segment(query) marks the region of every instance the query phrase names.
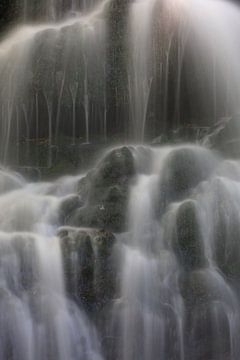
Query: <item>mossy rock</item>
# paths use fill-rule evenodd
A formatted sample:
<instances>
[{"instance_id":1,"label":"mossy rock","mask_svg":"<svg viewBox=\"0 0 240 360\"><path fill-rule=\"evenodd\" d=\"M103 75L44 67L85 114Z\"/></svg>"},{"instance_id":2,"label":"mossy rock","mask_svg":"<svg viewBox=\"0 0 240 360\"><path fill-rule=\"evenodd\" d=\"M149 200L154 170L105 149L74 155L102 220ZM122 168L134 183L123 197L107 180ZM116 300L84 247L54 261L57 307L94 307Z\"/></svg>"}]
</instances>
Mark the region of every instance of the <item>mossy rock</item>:
<instances>
[{"instance_id":1,"label":"mossy rock","mask_svg":"<svg viewBox=\"0 0 240 360\"><path fill-rule=\"evenodd\" d=\"M223 289L224 280L212 270L206 268L202 270L193 272L189 274L185 274L180 285L181 292L185 302L185 344L189 357L186 359L199 359L197 360L209 359L213 360L224 359L226 354L230 354L230 336L229 321L228 317L233 308L231 310L231 299L228 304L228 298L226 294L227 289ZM224 286L229 286L225 284Z\"/></svg>"},{"instance_id":2,"label":"mossy rock","mask_svg":"<svg viewBox=\"0 0 240 360\"><path fill-rule=\"evenodd\" d=\"M192 308L196 306L205 305L213 301L218 301L221 297L221 290L216 282L215 284L210 272L207 268L203 268L205 269L198 270L188 273L182 274L180 278L180 290L183 297L188 307Z\"/></svg>"},{"instance_id":3,"label":"mossy rock","mask_svg":"<svg viewBox=\"0 0 240 360\"><path fill-rule=\"evenodd\" d=\"M185 359L204 360L206 359L211 360L224 360L231 359L231 331L229 327L229 320L220 303L208 307L204 305L198 307L188 316L185 332L185 347L187 355Z\"/></svg>"},{"instance_id":4,"label":"mossy rock","mask_svg":"<svg viewBox=\"0 0 240 360\"><path fill-rule=\"evenodd\" d=\"M123 203L117 201L113 202L108 202L106 201L98 205L91 205L85 206L76 210L67 222L70 226L82 226L94 228L104 228L110 231L116 232L121 232L126 229L127 224L125 216L126 207L127 205Z\"/></svg>"},{"instance_id":5,"label":"mossy rock","mask_svg":"<svg viewBox=\"0 0 240 360\"><path fill-rule=\"evenodd\" d=\"M134 156L128 147L122 147L111 151L100 161L95 170L88 173L86 177L82 178L79 182L78 186L79 190L79 194L85 203L83 207L79 208L72 214L67 222L68 225L80 227L85 226L95 228L103 228L113 232L121 232L126 230L127 224L126 214L128 203L128 199L129 187L135 174Z\"/></svg>"},{"instance_id":6,"label":"mossy rock","mask_svg":"<svg viewBox=\"0 0 240 360\"><path fill-rule=\"evenodd\" d=\"M59 216L61 224L64 224L74 211L83 205L83 204L80 197L77 195L72 195L68 196L61 202L59 210Z\"/></svg>"},{"instance_id":7,"label":"mossy rock","mask_svg":"<svg viewBox=\"0 0 240 360\"><path fill-rule=\"evenodd\" d=\"M93 311L99 310L105 306L113 297L115 280L115 269L111 259L115 238L112 233L104 230L80 229L67 227L61 228L58 234L60 238L63 258L64 269L66 288L70 296L71 296L88 310Z\"/></svg>"},{"instance_id":8,"label":"mossy rock","mask_svg":"<svg viewBox=\"0 0 240 360\"><path fill-rule=\"evenodd\" d=\"M200 147L190 146L176 148L172 151L171 151L166 160L162 172L161 181L159 185L160 193L160 208L164 209L172 201L179 201L185 197L201 182L209 177L214 169L214 168L217 163L216 159L210 151Z\"/></svg>"},{"instance_id":9,"label":"mossy rock","mask_svg":"<svg viewBox=\"0 0 240 360\"><path fill-rule=\"evenodd\" d=\"M240 273L240 261L239 263L240 255L240 218L239 209L235 200L232 196L231 189L229 192L229 183L225 183L222 179L216 179L213 183L212 192L214 199L214 205L213 244L213 255L216 263L219 268L228 278L235 279L239 279Z\"/></svg>"},{"instance_id":10,"label":"mossy rock","mask_svg":"<svg viewBox=\"0 0 240 360\"><path fill-rule=\"evenodd\" d=\"M203 241L197 215L196 205L194 201L190 200L187 200L180 205L177 212L176 219L176 238L174 246L177 257L179 262L185 271L191 270L195 269L200 268L206 265L206 261L204 257Z\"/></svg>"},{"instance_id":11,"label":"mossy rock","mask_svg":"<svg viewBox=\"0 0 240 360\"><path fill-rule=\"evenodd\" d=\"M133 155L131 151L128 147L121 147L113 150L105 156L105 157L98 165L96 169L92 174L91 189L89 196L89 202L102 201L106 197L105 193L110 187L117 186L122 187L124 190L135 173L135 168Z\"/></svg>"}]
</instances>

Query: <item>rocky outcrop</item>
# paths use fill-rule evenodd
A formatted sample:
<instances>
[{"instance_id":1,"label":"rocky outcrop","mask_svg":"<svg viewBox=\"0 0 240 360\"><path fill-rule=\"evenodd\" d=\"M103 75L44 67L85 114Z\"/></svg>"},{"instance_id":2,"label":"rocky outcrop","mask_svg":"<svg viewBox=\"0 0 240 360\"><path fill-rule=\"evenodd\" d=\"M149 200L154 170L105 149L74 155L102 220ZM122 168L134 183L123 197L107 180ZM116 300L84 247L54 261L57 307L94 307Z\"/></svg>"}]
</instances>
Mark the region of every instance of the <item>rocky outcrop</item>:
<instances>
[{"instance_id":1,"label":"rocky outcrop","mask_svg":"<svg viewBox=\"0 0 240 360\"><path fill-rule=\"evenodd\" d=\"M178 201L188 197L193 189L201 182L207 179L213 171L217 163L216 159L211 152L204 148L187 145L185 146L177 147L168 154L162 169L162 174L159 185L159 192L158 211L164 212L168 204L174 201Z\"/></svg>"},{"instance_id":2,"label":"rocky outcrop","mask_svg":"<svg viewBox=\"0 0 240 360\"><path fill-rule=\"evenodd\" d=\"M175 249L178 260L185 271L189 271L203 267L206 263L204 256L203 242L201 233L201 229L198 220L197 215L197 211L195 203L191 200L187 200L180 205L177 213L176 226L177 231Z\"/></svg>"},{"instance_id":3,"label":"rocky outcrop","mask_svg":"<svg viewBox=\"0 0 240 360\"><path fill-rule=\"evenodd\" d=\"M101 228L107 229L114 232L120 232L125 230L126 226L126 216L125 216L127 208L129 186L135 174L134 159L131 150L127 147L122 147L111 151L100 161L95 170L88 173L87 176L80 180L79 185L79 196L84 200L84 206L78 208L69 218L66 223L67 225L76 226L81 226Z\"/></svg>"},{"instance_id":4,"label":"rocky outcrop","mask_svg":"<svg viewBox=\"0 0 240 360\"><path fill-rule=\"evenodd\" d=\"M108 302L113 298L116 281L116 270L112 258L113 249L115 242L115 238L113 234L105 230L85 229L65 227L60 229L58 233L61 243L63 258L65 282L67 291L71 297L90 311L96 311L101 309Z\"/></svg>"}]
</instances>

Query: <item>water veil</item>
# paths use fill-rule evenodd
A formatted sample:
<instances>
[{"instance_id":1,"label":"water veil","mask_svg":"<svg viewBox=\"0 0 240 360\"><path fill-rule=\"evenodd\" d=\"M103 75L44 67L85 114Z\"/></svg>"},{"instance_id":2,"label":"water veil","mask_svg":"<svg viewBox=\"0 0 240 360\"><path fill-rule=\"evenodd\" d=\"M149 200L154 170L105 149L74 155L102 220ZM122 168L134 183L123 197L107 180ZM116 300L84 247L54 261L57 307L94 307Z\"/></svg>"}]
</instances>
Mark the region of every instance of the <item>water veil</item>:
<instances>
[{"instance_id":1,"label":"water veil","mask_svg":"<svg viewBox=\"0 0 240 360\"><path fill-rule=\"evenodd\" d=\"M0 44L0 222L0 360L238 360L240 349L240 167L239 159L240 41L240 6L225 0L110 0L94 1L66 0L34 1L22 0L14 28L4 36Z\"/></svg>"}]
</instances>

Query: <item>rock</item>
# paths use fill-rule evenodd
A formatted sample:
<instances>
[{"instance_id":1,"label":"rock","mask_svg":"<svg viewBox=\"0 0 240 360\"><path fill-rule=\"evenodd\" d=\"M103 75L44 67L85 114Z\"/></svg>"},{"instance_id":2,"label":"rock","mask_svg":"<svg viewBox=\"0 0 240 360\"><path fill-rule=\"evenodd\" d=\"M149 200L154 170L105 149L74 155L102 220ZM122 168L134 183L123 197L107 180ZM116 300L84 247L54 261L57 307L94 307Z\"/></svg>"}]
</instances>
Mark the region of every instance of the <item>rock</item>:
<instances>
[{"instance_id":1,"label":"rock","mask_svg":"<svg viewBox=\"0 0 240 360\"><path fill-rule=\"evenodd\" d=\"M178 260L185 271L187 271L203 267L206 263L204 256L203 241L200 227L198 222L197 213L195 202L191 200L187 200L179 206L176 218L176 240L175 249L177 256Z\"/></svg>"},{"instance_id":2,"label":"rock","mask_svg":"<svg viewBox=\"0 0 240 360\"><path fill-rule=\"evenodd\" d=\"M95 262L95 278L94 285L96 297L99 305L100 303L102 305L107 303L112 300L115 292L116 278L116 271L115 266L112 261L112 255L113 247L115 243L115 238L112 233L104 230L99 230L92 239L96 257Z\"/></svg>"},{"instance_id":3,"label":"rock","mask_svg":"<svg viewBox=\"0 0 240 360\"><path fill-rule=\"evenodd\" d=\"M91 187L90 197L89 201L94 202L97 200L102 200L105 196L105 191L110 187L115 186L119 186L124 187L129 185L129 181L135 172L134 165L134 159L131 150L127 147L123 147L112 150L100 163L98 167L93 175Z\"/></svg>"},{"instance_id":4,"label":"rock","mask_svg":"<svg viewBox=\"0 0 240 360\"><path fill-rule=\"evenodd\" d=\"M82 206L83 206L83 203L78 195L71 195L64 198L60 205L59 212L60 222L64 224L71 215L73 211Z\"/></svg>"},{"instance_id":5,"label":"rock","mask_svg":"<svg viewBox=\"0 0 240 360\"><path fill-rule=\"evenodd\" d=\"M120 232L124 230L126 226L125 212L126 208L123 204L105 203L104 205L103 203L99 205L86 206L76 210L71 217L71 218L67 223L74 226L79 226L77 225L94 228L97 227L107 229L116 233Z\"/></svg>"},{"instance_id":6,"label":"rock","mask_svg":"<svg viewBox=\"0 0 240 360\"><path fill-rule=\"evenodd\" d=\"M215 180L212 184L211 192L213 197L214 219L215 222L213 226L213 254L215 262L221 271L229 278L234 279L238 279L240 275L240 262L239 264L240 252L239 236L240 230L240 221L239 208L235 199L237 193L232 193L229 187L229 183L220 178Z\"/></svg>"},{"instance_id":7,"label":"rock","mask_svg":"<svg viewBox=\"0 0 240 360\"><path fill-rule=\"evenodd\" d=\"M194 271L185 275L180 283L181 293L185 301L185 339L188 358L201 360L206 359L211 359L215 360L224 358L222 354L231 354L230 343L231 336L229 328L229 312L233 311L231 295L228 286L220 276L215 272L207 268L199 271ZM226 296L227 292L230 297ZM218 329L217 334L215 329Z\"/></svg>"},{"instance_id":8,"label":"rock","mask_svg":"<svg viewBox=\"0 0 240 360\"><path fill-rule=\"evenodd\" d=\"M189 146L178 147L169 153L162 170L163 175L161 176L160 189L160 208L165 209L169 202L174 201L179 201L191 192L199 183L208 178L214 169L217 163L216 159L211 152L201 147Z\"/></svg>"},{"instance_id":9,"label":"rock","mask_svg":"<svg viewBox=\"0 0 240 360\"><path fill-rule=\"evenodd\" d=\"M112 233L104 230L84 229L80 229L67 227L61 228L58 234L60 238L63 256L64 270L66 286L69 295L82 304L88 311L99 310L104 307L106 303L113 299L115 279L115 269L111 259L115 238Z\"/></svg>"},{"instance_id":10,"label":"rock","mask_svg":"<svg viewBox=\"0 0 240 360\"><path fill-rule=\"evenodd\" d=\"M130 183L135 173L134 159L131 150L125 146L111 151L98 165L96 169L88 174L85 178L81 179L79 183L79 195L84 199L85 203L84 207L78 208L69 219L67 224L73 226L82 226L107 229L113 232L120 232L125 230L127 220L125 216L128 203L128 192Z\"/></svg>"},{"instance_id":11,"label":"rock","mask_svg":"<svg viewBox=\"0 0 240 360\"><path fill-rule=\"evenodd\" d=\"M195 306L206 305L212 301L218 300L222 291L215 284L211 282L210 277L211 279L211 273L207 268L181 274L183 275L180 278L180 290L184 300L185 300L186 304L189 308L194 308Z\"/></svg>"}]
</instances>

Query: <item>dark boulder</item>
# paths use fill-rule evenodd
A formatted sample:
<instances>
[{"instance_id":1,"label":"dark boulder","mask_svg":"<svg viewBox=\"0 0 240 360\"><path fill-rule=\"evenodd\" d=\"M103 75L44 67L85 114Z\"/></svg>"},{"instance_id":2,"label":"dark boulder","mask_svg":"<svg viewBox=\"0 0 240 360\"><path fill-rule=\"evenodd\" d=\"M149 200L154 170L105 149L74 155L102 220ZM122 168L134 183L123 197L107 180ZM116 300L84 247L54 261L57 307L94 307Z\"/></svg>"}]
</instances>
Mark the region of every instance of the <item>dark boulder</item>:
<instances>
[{"instance_id":1,"label":"dark boulder","mask_svg":"<svg viewBox=\"0 0 240 360\"><path fill-rule=\"evenodd\" d=\"M115 238L112 233L104 230L80 229L67 227L60 229L58 235L60 239L63 257L64 271L66 287L68 293L72 297L89 311L94 311L99 310L104 307L106 303L112 299L114 294L115 274L115 268L112 259L112 253L115 242Z\"/></svg>"},{"instance_id":2,"label":"dark boulder","mask_svg":"<svg viewBox=\"0 0 240 360\"><path fill-rule=\"evenodd\" d=\"M182 146L176 148L170 152L165 161L165 163L162 169L162 174L159 186L160 192L160 200L159 204L160 210L165 210L165 208L171 201L178 201L189 195L192 190L201 182L209 177L217 164L217 160L211 152L203 148L195 146Z\"/></svg>"},{"instance_id":3,"label":"dark boulder","mask_svg":"<svg viewBox=\"0 0 240 360\"><path fill-rule=\"evenodd\" d=\"M67 224L74 226L83 226L101 228L107 229L114 232L120 232L125 230L127 224L127 220L125 216L127 210L129 186L135 173L134 158L130 149L126 147L115 149L106 155L102 161L100 161L95 170L91 172L84 178L79 181L79 194L85 203L83 207L77 209L68 220Z\"/></svg>"},{"instance_id":4,"label":"dark boulder","mask_svg":"<svg viewBox=\"0 0 240 360\"><path fill-rule=\"evenodd\" d=\"M93 175L89 200L90 202L98 200L102 200L105 196L105 192L109 187L118 186L124 187L129 185L129 181L134 174L135 173L134 160L131 150L127 147L121 147L113 150L109 153L106 156L99 164Z\"/></svg>"},{"instance_id":5,"label":"dark boulder","mask_svg":"<svg viewBox=\"0 0 240 360\"><path fill-rule=\"evenodd\" d=\"M220 178L216 178L212 183L212 186L210 190L213 198L213 202L212 206L213 210L213 252L214 260L221 271L230 279L239 279L240 273L240 244L239 240L240 228L240 216L238 203L236 200L238 193L233 191L235 184Z\"/></svg>"},{"instance_id":6,"label":"dark boulder","mask_svg":"<svg viewBox=\"0 0 240 360\"><path fill-rule=\"evenodd\" d=\"M185 302L185 335L186 359L193 359L201 360L208 359L215 360L229 358L224 356L231 354L231 334L229 326L229 315L234 309L234 301L228 286L222 277L214 271L206 268L206 269L195 271L185 275L180 283L181 293Z\"/></svg>"},{"instance_id":7,"label":"dark boulder","mask_svg":"<svg viewBox=\"0 0 240 360\"><path fill-rule=\"evenodd\" d=\"M185 271L196 269L203 267L206 263L204 256L203 242L200 225L199 224L195 202L191 200L188 200L181 204L178 209L176 219L176 236L175 251L179 262Z\"/></svg>"},{"instance_id":8,"label":"dark boulder","mask_svg":"<svg viewBox=\"0 0 240 360\"><path fill-rule=\"evenodd\" d=\"M80 197L77 195L70 195L63 199L63 200L60 205L59 210L59 212L60 222L64 224L74 211L83 205L83 204Z\"/></svg>"}]
</instances>

